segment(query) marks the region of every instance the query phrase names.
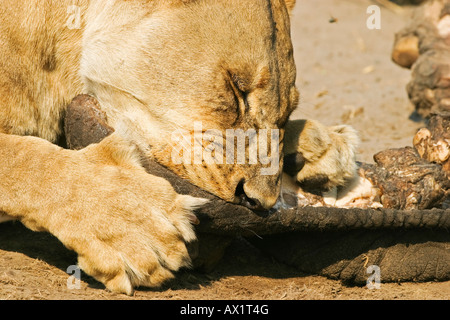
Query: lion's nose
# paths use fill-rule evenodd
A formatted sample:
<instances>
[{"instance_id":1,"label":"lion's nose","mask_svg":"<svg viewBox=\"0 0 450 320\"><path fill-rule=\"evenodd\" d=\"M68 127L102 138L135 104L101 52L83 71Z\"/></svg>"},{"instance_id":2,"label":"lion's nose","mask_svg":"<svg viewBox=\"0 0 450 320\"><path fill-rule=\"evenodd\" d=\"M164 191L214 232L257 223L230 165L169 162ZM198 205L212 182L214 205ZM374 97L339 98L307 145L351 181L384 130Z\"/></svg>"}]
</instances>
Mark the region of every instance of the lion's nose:
<instances>
[{"instance_id":1,"label":"lion's nose","mask_svg":"<svg viewBox=\"0 0 450 320\"><path fill-rule=\"evenodd\" d=\"M254 193L253 191L249 196L249 193L245 191L245 184L242 180L238 185L236 191L236 196L239 200L239 204L244 206L254 211L265 211L271 209L275 204L279 196L277 195L273 197L269 194L258 197L252 196Z\"/></svg>"},{"instance_id":2,"label":"lion's nose","mask_svg":"<svg viewBox=\"0 0 450 320\"><path fill-rule=\"evenodd\" d=\"M264 208L259 200L250 198L247 196L244 190L244 181L241 181L238 185L236 191L236 197L238 198L239 204L244 206L252 210L256 211L260 211L264 210Z\"/></svg>"}]
</instances>

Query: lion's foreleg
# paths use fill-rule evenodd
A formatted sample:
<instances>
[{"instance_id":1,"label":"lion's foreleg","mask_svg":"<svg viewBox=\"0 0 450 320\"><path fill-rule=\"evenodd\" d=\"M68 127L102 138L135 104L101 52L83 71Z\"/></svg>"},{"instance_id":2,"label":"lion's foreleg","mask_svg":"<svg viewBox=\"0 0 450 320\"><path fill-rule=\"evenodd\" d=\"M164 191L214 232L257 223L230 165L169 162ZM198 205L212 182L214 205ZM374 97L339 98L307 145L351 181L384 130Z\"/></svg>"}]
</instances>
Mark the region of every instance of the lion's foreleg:
<instances>
[{"instance_id":1,"label":"lion's foreleg","mask_svg":"<svg viewBox=\"0 0 450 320\"><path fill-rule=\"evenodd\" d=\"M39 138L0 134L0 212L5 212L8 216L19 219L28 228L35 231L48 231L58 238L66 247L78 253L79 266L87 273L103 283L112 291L131 294L136 286L158 286L164 281L173 277L173 273L183 267L192 265L186 244L196 239L191 222L197 222L193 210L205 204L206 200L177 194L168 181L149 174L137 163L138 155L134 154L133 147L115 135L111 135L98 144L94 144L80 151L65 150Z\"/></svg>"},{"instance_id":2,"label":"lion's foreleg","mask_svg":"<svg viewBox=\"0 0 450 320\"><path fill-rule=\"evenodd\" d=\"M52 175L52 171L48 172L51 167L52 152L58 152L58 147L42 139L31 137L23 137L0 133L0 157L1 161L0 170L0 221L4 222L14 219L23 219L29 212L31 221L36 221L35 213L40 211L34 209L38 208L51 197L56 196L46 192L52 190L52 188L46 188L45 183L51 185L51 181L47 181L47 177ZM33 229L41 229L41 227L33 226L29 227ZM48 170L40 172L45 166ZM58 168L51 168L56 172Z\"/></svg>"}]
</instances>

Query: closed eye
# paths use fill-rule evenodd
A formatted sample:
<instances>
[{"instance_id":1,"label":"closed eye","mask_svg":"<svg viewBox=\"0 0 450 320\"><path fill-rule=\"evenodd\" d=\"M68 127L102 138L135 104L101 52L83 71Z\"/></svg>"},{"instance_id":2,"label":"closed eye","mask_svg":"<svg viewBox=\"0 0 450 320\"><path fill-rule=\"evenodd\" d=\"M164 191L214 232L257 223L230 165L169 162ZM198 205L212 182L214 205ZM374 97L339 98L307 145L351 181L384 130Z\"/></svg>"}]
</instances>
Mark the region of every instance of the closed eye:
<instances>
[{"instance_id":1,"label":"closed eye","mask_svg":"<svg viewBox=\"0 0 450 320\"><path fill-rule=\"evenodd\" d=\"M248 94L250 93L241 91L242 98L244 102L245 108L246 113L249 109Z\"/></svg>"},{"instance_id":2,"label":"closed eye","mask_svg":"<svg viewBox=\"0 0 450 320\"><path fill-rule=\"evenodd\" d=\"M234 97L235 102L236 114L238 115L238 119L239 118L241 114L240 107L240 95L239 91L231 81L230 82L230 87Z\"/></svg>"},{"instance_id":3,"label":"closed eye","mask_svg":"<svg viewBox=\"0 0 450 320\"><path fill-rule=\"evenodd\" d=\"M246 90L246 85L244 81L240 78L237 76L230 73L229 74L231 87L235 96L236 102L238 106L238 109L240 109L241 101L243 102L245 108L244 112L246 112L249 110L249 106L248 97L249 93L247 89Z\"/></svg>"}]
</instances>

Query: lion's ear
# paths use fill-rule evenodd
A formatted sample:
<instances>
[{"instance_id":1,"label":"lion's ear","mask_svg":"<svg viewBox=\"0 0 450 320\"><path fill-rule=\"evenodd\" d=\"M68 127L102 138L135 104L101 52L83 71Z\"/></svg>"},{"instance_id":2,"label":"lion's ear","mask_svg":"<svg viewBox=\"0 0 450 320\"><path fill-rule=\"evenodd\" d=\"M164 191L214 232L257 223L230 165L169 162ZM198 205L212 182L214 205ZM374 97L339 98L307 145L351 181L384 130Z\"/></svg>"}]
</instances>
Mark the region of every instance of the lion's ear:
<instances>
[{"instance_id":1,"label":"lion's ear","mask_svg":"<svg viewBox=\"0 0 450 320\"><path fill-rule=\"evenodd\" d=\"M292 12L295 6L296 2L296 0L284 0L289 11L289 13L293 13Z\"/></svg>"}]
</instances>

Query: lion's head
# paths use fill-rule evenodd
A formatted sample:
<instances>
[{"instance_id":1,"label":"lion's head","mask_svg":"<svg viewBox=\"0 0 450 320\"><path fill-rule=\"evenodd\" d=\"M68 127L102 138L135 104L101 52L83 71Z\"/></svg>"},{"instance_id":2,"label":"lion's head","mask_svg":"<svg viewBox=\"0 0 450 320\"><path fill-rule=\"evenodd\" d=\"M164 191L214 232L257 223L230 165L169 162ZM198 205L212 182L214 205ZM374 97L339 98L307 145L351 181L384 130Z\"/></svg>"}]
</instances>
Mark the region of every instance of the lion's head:
<instances>
[{"instance_id":1,"label":"lion's head","mask_svg":"<svg viewBox=\"0 0 450 320\"><path fill-rule=\"evenodd\" d=\"M290 32L289 10L294 6L294 0L172 0L147 1L143 0L117 0L108 2L93 1L86 16L81 72L87 93L95 95L106 110L114 128L123 135L134 141L146 154L198 186L228 201L236 201L245 194L248 202L270 209L276 202L280 191L280 177L282 169L284 127L291 113L296 107L299 95L295 86L296 74ZM238 139L232 137L233 133L238 136L243 133L247 135L244 151Z\"/></svg>"}]
</instances>

